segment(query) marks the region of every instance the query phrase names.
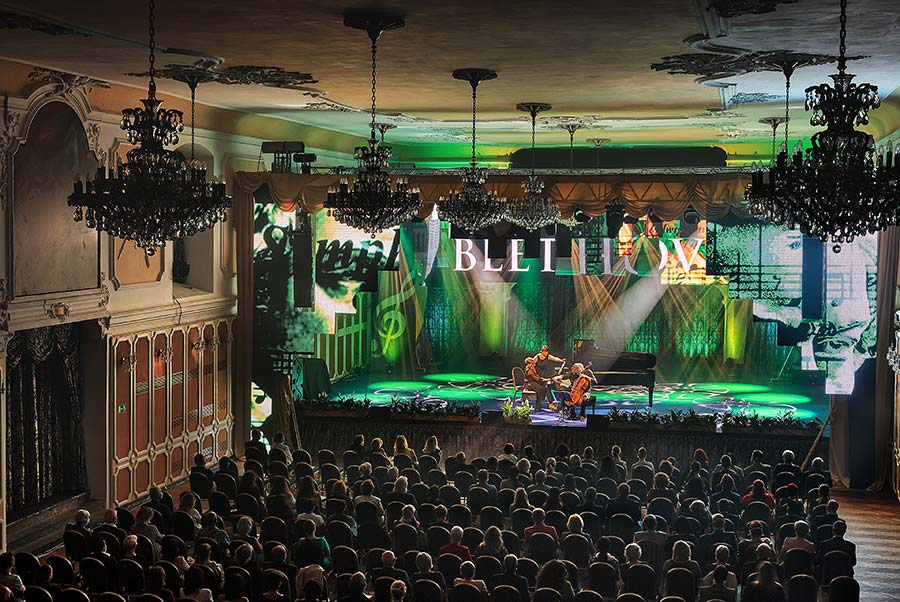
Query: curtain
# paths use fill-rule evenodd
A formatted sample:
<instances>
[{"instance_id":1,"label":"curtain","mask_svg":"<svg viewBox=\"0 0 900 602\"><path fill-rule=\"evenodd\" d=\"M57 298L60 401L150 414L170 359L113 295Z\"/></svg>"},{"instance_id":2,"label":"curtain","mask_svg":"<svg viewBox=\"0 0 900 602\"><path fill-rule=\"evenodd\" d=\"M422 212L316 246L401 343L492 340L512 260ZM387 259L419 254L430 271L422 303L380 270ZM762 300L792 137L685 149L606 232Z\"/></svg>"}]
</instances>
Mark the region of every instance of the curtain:
<instances>
[{"instance_id":1,"label":"curtain","mask_svg":"<svg viewBox=\"0 0 900 602\"><path fill-rule=\"evenodd\" d=\"M868 489L872 491L881 491L887 483L888 469L891 463L891 455L895 375L886 360L886 354L893 345L894 337L894 316L897 285L898 259L900 255L900 229L893 227L879 234L877 277L877 332L874 424L878 426L874 433L874 480Z\"/></svg>"},{"instance_id":2,"label":"curtain","mask_svg":"<svg viewBox=\"0 0 900 602\"><path fill-rule=\"evenodd\" d=\"M10 338L8 346L7 489L7 510L14 511L39 503L59 493L81 491L87 488L82 421L83 404L79 391L79 354L77 333L69 324L54 327L40 328L16 333Z\"/></svg>"}]
</instances>

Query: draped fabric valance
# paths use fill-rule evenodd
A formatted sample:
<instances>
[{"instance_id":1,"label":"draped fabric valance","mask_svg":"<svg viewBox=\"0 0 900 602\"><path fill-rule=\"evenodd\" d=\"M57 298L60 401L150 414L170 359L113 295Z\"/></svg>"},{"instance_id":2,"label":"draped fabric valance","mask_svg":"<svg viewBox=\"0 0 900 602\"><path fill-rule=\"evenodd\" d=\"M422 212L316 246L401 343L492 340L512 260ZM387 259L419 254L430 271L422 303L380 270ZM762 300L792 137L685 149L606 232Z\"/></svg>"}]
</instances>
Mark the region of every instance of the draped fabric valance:
<instances>
[{"instance_id":1,"label":"draped fabric valance","mask_svg":"<svg viewBox=\"0 0 900 602\"><path fill-rule=\"evenodd\" d=\"M743 200L744 188L749 181L749 173L731 172L696 174L675 173L666 174L554 175L543 176L549 194L559 205L564 219L579 209L592 216L602 215L609 203L617 199L621 201L629 214L636 217L646 215L652 206L655 214L664 219L677 219L690 204L704 218L715 219L723 216L729 211L744 218L748 215ZM271 195L282 210L293 211L298 203L308 212L315 213L323 208L328 188L338 183L342 175L308 175L262 172L238 172L234 178L240 192L250 195L266 184ZM458 186L460 177L450 174L409 176L410 184L420 187L422 202L418 215L423 218L431 213L435 202ZM509 199L522 198L522 176L499 175L490 177L486 186Z\"/></svg>"}]
</instances>

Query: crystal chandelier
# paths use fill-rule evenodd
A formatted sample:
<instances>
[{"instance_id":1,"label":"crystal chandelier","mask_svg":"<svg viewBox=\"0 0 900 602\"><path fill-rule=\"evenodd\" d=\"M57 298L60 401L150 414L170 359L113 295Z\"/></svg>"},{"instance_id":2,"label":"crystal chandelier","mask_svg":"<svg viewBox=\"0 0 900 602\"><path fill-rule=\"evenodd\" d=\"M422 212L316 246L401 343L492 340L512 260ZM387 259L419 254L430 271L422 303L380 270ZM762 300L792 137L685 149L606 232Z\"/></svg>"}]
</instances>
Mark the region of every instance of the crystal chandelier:
<instances>
[{"instance_id":1,"label":"crystal chandelier","mask_svg":"<svg viewBox=\"0 0 900 602\"><path fill-rule=\"evenodd\" d=\"M438 209L440 218L469 233L473 233L498 223L506 219L508 214L506 200L494 191L487 191L484 187L487 177L487 169L477 168L476 151L476 115L477 87L480 82L497 78L497 73L486 69L469 68L456 70L452 74L453 78L469 82L472 89L472 152L470 165L462 171L460 189L450 192L449 197L441 197L438 202Z\"/></svg>"},{"instance_id":2,"label":"crystal chandelier","mask_svg":"<svg viewBox=\"0 0 900 602\"><path fill-rule=\"evenodd\" d=\"M555 201L544 194L545 185L544 181L535 175L535 139L536 119L538 114L551 109L552 105L541 103L521 103L516 106L517 110L527 112L531 115L531 173L524 181L522 185L524 192L523 198L516 200L510 200L508 208L508 218L510 222L531 232L555 223L560 219L560 212L558 206Z\"/></svg>"},{"instance_id":3,"label":"crystal chandelier","mask_svg":"<svg viewBox=\"0 0 900 602\"><path fill-rule=\"evenodd\" d=\"M407 178L397 178L393 187L387 167L392 154L392 148L384 143L384 133L389 127L376 125L377 55L377 41L384 31L402 27L406 24L402 17L385 13L352 13L344 16L344 25L366 31L371 41L371 111L370 136L366 146L357 147L353 153L358 165L353 180L342 178L337 186L329 187L325 206L337 221L370 234L374 238L378 232L397 226L415 217L420 205L419 190L410 186ZM376 129L381 130L381 141L376 140Z\"/></svg>"},{"instance_id":4,"label":"crystal chandelier","mask_svg":"<svg viewBox=\"0 0 900 602\"><path fill-rule=\"evenodd\" d=\"M850 242L856 237L876 232L898 223L898 208L900 201L897 169L892 165L890 153L886 165L873 160L874 140L870 135L854 128L868 123L868 112L880 105L876 85L851 83L855 75L846 73L846 40L847 0L840 0L840 48L837 74L831 76L833 83L806 88L806 109L813 112L809 123L826 128L811 136L811 147L805 153L799 143L788 156L787 136L773 164L767 170L760 165L755 166L752 181L745 194L751 213L765 220L791 228L797 227L806 235L819 237L823 242L832 241L834 252L839 252L841 243ZM784 70L789 87L790 70Z\"/></svg>"},{"instance_id":5,"label":"crystal chandelier","mask_svg":"<svg viewBox=\"0 0 900 602\"><path fill-rule=\"evenodd\" d=\"M206 181L206 167L194 163L186 164L176 151L166 150L165 146L177 144L183 128L182 111L161 109L162 101L156 98L155 69L155 0L149 0L149 74L148 97L142 100L143 107L123 110L120 126L127 134L128 143L136 146L126 153L127 161L115 169L99 167L93 180L75 182L73 192L68 198L68 205L74 208L74 221L84 220L88 228L106 232L111 236L131 240L148 255L152 255L168 241L196 234L226 219L226 211L231 205L231 197L226 194L224 183Z\"/></svg>"}]
</instances>

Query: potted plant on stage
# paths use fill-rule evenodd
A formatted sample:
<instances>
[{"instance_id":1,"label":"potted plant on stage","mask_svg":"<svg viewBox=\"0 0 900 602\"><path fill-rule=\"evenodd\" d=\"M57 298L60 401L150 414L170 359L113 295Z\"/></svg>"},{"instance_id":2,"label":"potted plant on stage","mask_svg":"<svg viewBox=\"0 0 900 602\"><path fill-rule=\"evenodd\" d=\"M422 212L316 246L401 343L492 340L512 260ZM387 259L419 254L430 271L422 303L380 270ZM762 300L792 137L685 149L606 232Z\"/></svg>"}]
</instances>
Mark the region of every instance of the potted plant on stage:
<instances>
[{"instance_id":1,"label":"potted plant on stage","mask_svg":"<svg viewBox=\"0 0 900 602\"><path fill-rule=\"evenodd\" d=\"M523 400L521 404L516 404L508 397L506 401L501 407L501 410L504 422L512 424L531 424L531 417L532 409L528 402Z\"/></svg>"},{"instance_id":2,"label":"potted plant on stage","mask_svg":"<svg viewBox=\"0 0 900 602\"><path fill-rule=\"evenodd\" d=\"M435 403L417 395L411 398L403 398L395 397L392 401L390 407L390 420L428 421L477 423L480 419L481 404L476 402L469 404L454 402Z\"/></svg>"},{"instance_id":3,"label":"potted plant on stage","mask_svg":"<svg viewBox=\"0 0 900 602\"><path fill-rule=\"evenodd\" d=\"M755 412L751 414L737 413L728 413L723 416L722 425L722 433L743 433L759 435L771 435L805 437L815 437L822 426L822 422L818 418L807 421L796 417L792 410L787 410L776 416L761 416Z\"/></svg>"},{"instance_id":4,"label":"potted plant on stage","mask_svg":"<svg viewBox=\"0 0 900 602\"><path fill-rule=\"evenodd\" d=\"M314 398L301 400L298 404L297 411L299 416L311 418L348 418L357 419L367 413L372 401L366 396L361 399L350 396L339 396L331 399L326 393Z\"/></svg>"}]
</instances>

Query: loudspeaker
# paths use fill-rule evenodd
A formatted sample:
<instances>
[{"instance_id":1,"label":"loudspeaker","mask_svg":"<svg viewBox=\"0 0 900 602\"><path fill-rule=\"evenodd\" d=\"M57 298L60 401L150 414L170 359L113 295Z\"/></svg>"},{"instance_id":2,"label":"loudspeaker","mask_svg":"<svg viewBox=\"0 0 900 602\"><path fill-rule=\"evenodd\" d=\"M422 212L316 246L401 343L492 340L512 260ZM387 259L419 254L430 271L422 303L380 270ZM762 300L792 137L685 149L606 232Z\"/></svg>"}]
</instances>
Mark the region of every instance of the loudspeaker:
<instances>
[{"instance_id":1,"label":"loudspeaker","mask_svg":"<svg viewBox=\"0 0 900 602\"><path fill-rule=\"evenodd\" d=\"M608 416L604 415L587 414L586 429L590 431L599 431L608 430L610 420Z\"/></svg>"},{"instance_id":2,"label":"loudspeaker","mask_svg":"<svg viewBox=\"0 0 900 602\"><path fill-rule=\"evenodd\" d=\"M500 424L503 420L502 411L483 411L481 414L481 424L486 425L495 424Z\"/></svg>"}]
</instances>

